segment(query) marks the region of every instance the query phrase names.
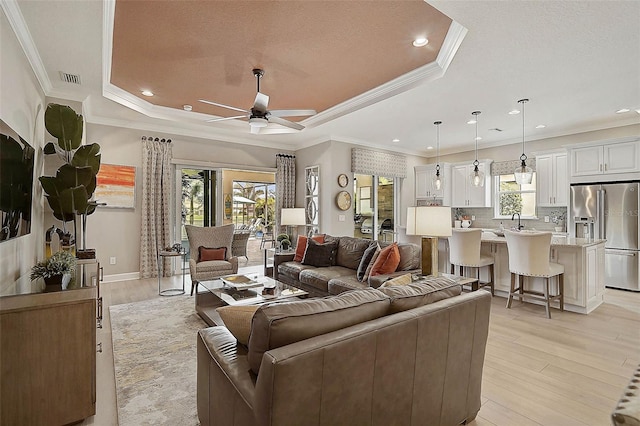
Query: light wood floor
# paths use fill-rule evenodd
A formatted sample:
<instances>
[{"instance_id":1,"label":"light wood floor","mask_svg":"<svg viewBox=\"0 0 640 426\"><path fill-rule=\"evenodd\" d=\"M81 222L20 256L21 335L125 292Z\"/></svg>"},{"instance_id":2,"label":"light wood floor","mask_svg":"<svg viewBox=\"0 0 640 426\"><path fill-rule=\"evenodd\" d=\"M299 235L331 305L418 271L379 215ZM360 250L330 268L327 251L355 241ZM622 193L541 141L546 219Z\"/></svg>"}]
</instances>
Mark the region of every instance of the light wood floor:
<instances>
[{"instance_id":1,"label":"light wood floor","mask_svg":"<svg viewBox=\"0 0 640 426\"><path fill-rule=\"evenodd\" d=\"M552 320L545 319L544 307L517 303L509 310L505 308L506 299L495 297L493 301L482 388L482 408L472 426L499 425L511 426L546 425L554 426L585 425L610 426L610 415L636 367L640 362L640 294L607 288L604 303L589 316L552 310ZM84 421L85 425L117 425L117 416L109 305L134 302L158 297L157 279L102 283L101 290L104 301L104 315L103 328L98 330L98 342L102 342L103 352L97 355L97 412L95 416ZM163 287L177 285L181 285L180 277L164 278ZM191 282L187 277L187 293Z\"/></svg>"}]
</instances>

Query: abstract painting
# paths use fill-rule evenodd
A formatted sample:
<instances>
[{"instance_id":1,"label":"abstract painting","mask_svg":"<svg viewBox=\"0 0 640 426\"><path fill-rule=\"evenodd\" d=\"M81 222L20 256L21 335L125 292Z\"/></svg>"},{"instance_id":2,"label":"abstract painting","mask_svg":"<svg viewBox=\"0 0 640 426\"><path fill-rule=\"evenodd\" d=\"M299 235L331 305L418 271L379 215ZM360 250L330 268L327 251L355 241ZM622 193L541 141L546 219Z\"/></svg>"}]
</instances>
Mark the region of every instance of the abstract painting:
<instances>
[{"instance_id":1,"label":"abstract painting","mask_svg":"<svg viewBox=\"0 0 640 426\"><path fill-rule=\"evenodd\" d=\"M101 203L106 203L105 207L116 208L135 208L135 166L129 166L105 164L101 164L99 172L97 176L97 186L94 195L95 200Z\"/></svg>"}]
</instances>

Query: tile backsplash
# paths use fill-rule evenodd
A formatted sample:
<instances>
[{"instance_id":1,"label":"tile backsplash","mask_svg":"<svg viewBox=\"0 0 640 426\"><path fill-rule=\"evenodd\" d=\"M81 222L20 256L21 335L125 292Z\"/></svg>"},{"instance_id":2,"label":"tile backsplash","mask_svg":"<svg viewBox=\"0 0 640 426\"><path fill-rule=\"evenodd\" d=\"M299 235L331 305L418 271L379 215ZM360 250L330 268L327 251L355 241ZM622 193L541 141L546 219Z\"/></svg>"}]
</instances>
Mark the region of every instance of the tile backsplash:
<instances>
[{"instance_id":1,"label":"tile backsplash","mask_svg":"<svg viewBox=\"0 0 640 426\"><path fill-rule=\"evenodd\" d=\"M461 210L466 216L475 216L475 220L472 221L471 227L476 228L485 228L496 229L500 228L500 222L507 229L517 225L517 218L513 221L510 219L494 219L494 208L462 208L457 210ZM562 211L566 213L567 207L537 207L538 219L522 219L521 224L527 229L531 230L550 231L555 232L555 227L560 225L555 224L550 220L547 224L544 220L545 216L551 216L552 212ZM456 209L452 207L452 220L453 222ZM563 227L563 231L567 232L566 225L566 219Z\"/></svg>"}]
</instances>

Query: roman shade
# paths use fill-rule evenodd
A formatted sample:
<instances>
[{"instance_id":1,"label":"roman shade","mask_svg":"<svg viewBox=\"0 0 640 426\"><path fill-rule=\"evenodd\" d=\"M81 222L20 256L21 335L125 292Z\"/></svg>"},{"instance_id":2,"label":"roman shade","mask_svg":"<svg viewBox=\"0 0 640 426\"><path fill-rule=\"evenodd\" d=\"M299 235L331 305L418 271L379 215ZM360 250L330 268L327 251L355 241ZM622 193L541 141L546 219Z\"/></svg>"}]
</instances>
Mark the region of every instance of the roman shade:
<instances>
[{"instance_id":1,"label":"roman shade","mask_svg":"<svg viewBox=\"0 0 640 426\"><path fill-rule=\"evenodd\" d=\"M370 150L359 148L352 148L352 172L360 174L381 176L393 178L406 178L407 163L406 156L390 153Z\"/></svg>"},{"instance_id":2,"label":"roman shade","mask_svg":"<svg viewBox=\"0 0 640 426\"><path fill-rule=\"evenodd\" d=\"M521 165L521 160L513 160L497 162L491 162L491 176L495 176L513 174L515 169ZM535 173L536 169L536 163L535 159L531 159L527 158L527 164Z\"/></svg>"}]
</instances>

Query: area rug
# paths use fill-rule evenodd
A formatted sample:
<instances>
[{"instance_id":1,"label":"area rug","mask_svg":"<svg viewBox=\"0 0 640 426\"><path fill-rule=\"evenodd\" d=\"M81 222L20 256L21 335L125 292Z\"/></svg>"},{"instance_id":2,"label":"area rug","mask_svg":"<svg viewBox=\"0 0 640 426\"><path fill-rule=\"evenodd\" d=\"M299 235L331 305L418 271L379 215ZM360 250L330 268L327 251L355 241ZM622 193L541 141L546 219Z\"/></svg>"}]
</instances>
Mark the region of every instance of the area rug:
<instances>
[{"instance_id":1,"label":"area rug","mask_svg":"<svg viewBox=\"0 0 640 426\"><path fill-rule=\"evenodd\" d=\"M196 402L196 331L207 326L195 312L194 299L188 296L175 296L134 303L110 306L110 314L113 344L119 426L158 425L198 425Z\"/></svg>"}]
</instances>

